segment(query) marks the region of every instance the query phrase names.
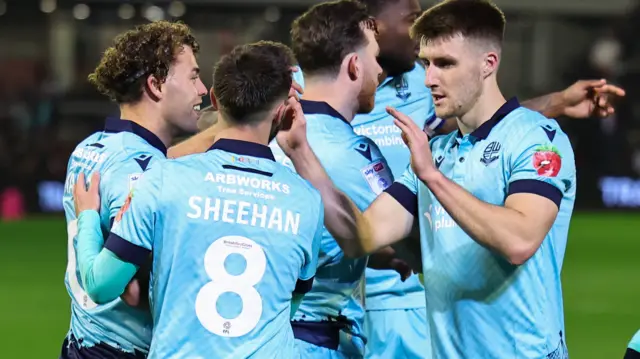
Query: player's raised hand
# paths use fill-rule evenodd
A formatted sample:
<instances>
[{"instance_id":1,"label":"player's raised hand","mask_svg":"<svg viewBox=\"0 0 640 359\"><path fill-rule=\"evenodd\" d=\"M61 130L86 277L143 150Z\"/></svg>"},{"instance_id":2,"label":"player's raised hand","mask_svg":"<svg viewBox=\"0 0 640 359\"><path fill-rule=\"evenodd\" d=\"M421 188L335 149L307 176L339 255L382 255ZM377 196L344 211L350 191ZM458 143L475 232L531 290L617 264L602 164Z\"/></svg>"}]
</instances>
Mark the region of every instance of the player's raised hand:
<instances>
[{"instance_id":1,"label":"player's raised hand","mask_svg":"<svg viewBox=\"0 0 640 359\"><path fill-rule=\"evenodd\" d=\"M288 98L283 117L280 124L280 129L276 137L278 144L287 156L291 157L292 153L299 149L307 147L308 145L306 134L306 120L300 102L295 98Z\"/></svg>"},{"instance_id":2,"label":"player's raised hand","mask_svg":"<svg viewBox=\"0 0 640 359\"><path fill-rule=\"evenodd\" d=\"M603 118L611 115L616 112L613 104L617 99L625 96L625 90L609 83L604 79L599 80L580 80L561 92L561 105L564 107L562 113L568 117L577 118L585 118L596 117Z\"/></svg>"},{"instance_id":3,"label":"player's raised hand","mask_svg":"<svg viewBox=\"0 0 640 359\"><path fill-rule=\"evenodd\" d=\"M77 217L83 210L92 210L99 211L100 207L99 187L100 181L100 176L98 172L94 172L91 177L90 183L88 189L87 187L84 173L80 173L75 184L73 193L75 210Z\"/></svg>"},{"instance_id":4,"label":"player's raised hand","mask_svg":"<svg viewBox=\"0 0 640 359\"><path fill-rule=\"evenodd\" d=\"M400 128L402 132L401 136L406 145L409 147L411 155L411 166L418 178L424 181L432 174L438 171L433 162L428 136L422 129L418 127L410 117L402 113L391 107L387 107L387 112L394 117L394 124Z\"/></svg>"},{"instance_id":5,"label":"player's raised hand","mask_svg":"<svg viewBox=\"0 0 640 359\"><path fill-rule=\"evenodd\" d=\"M304 92L302 86L294 80L293 79L292 83L288 96L290 98L294 97L297 101L299 98L299 94L303 94ZM298 67L293 67L291 68L292 72L297 72L299 71Z\"/></svg>"}]
</instances>

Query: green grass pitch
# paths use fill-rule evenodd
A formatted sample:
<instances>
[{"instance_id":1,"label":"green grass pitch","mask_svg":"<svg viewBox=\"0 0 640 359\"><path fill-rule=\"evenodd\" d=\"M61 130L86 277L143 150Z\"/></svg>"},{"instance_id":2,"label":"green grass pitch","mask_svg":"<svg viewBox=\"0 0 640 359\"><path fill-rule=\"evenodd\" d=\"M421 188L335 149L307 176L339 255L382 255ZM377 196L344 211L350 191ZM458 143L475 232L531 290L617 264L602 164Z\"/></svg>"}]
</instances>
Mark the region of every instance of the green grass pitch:
<instances>
[{"instance_id":1,"label":"green grass pitch","mask_svg":"<svg viewBox=\"0 0 640 359\"><path fill-rule=\"evenodd\" d=\"M577 213L573 220L563 272L567 340L571 357L579 359L609 359L622 358L626 345L640 325L640 269L638 260L640 256L640 214L598 213ZM3 341L1 358L57 358L61 344L69 325L69 301L63 283L66 260L66 234L64 221L61 217L0 224L0 273L2 288L0 295L0 337Z\"/></svg>"}]
</instances>

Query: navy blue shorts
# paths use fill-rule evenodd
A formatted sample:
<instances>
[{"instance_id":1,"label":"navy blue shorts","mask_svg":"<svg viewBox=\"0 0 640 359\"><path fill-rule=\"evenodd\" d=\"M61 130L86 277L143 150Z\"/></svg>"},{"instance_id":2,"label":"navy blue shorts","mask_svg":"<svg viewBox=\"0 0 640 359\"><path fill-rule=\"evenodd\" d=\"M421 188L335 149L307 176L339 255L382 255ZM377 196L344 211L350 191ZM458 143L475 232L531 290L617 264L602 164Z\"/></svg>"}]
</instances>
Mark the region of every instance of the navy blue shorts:
<instances>
[{"instance_id":1,"label":"navy blue shorts","mask_svg":"<svg viewBox=\"0 0 640 359\"><path fill-rule=\"evenodd\" d=\"M127 353L104 343L99 343L90 347L83 347L79 346L77 340L72 335L64 340L60 358L61 359L145 359L146 355L140 352L132 353Z\"/></svg>"}]
</instances>

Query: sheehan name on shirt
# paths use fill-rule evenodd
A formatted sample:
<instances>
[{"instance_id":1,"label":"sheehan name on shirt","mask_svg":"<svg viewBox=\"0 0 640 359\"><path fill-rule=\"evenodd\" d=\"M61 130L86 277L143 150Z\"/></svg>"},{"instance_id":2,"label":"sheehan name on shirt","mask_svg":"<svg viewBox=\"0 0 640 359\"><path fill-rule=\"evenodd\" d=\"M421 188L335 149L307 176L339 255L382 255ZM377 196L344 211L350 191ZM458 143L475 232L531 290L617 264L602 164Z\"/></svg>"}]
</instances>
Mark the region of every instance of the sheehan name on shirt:
<instances>
[{"instance_id":1,"label":"sheehan name on shirt","mask_svg":"<svg viewBox=\"0 0 640 359\"><path fill-rule=\"evenodd\" d=\"M269 229L287 233L298 234L300 223L300 213L271 206L227 199L194 196L190 196L188 203L191 211L187 213L187 217L194 219L199 219L225 222Z\"/></svg>"}]
</instances>

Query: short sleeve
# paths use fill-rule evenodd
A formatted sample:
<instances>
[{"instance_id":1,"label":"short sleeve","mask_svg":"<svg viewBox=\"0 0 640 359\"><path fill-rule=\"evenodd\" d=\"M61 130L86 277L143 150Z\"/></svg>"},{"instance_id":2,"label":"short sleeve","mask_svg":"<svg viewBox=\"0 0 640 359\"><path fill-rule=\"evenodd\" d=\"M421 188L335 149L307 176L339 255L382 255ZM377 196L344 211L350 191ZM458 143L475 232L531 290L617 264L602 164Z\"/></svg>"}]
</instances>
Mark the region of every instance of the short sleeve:
<instances>
[{"instance_id":1,"label":"short sleeve","mask_svg":"<svg viewBox=\"0 0 640 359\"><path fill-rule=\"evenodd\" d=\"M103 211L108 211L109 218L113 219L121 208L130 192L142 177L145 170L149 169L152 161L157 161L156 156L144 153L139 154L113 164L106 169L101 175L101 187L100 192L103 199Z\"/></svg>"},{"instance_id":2,"label":"short sleeve","mask_svg":"<svg viewBox=\"0 0 640 359\"><path fill-rule=\"evenodd\" d=\"M151 252L153 244L154 229L158 213L158 199L161 195L162 179L162 168L158 165L146 172L137 185L131 190L115 218L111 233L105 245L111 251L124 261L140 266L146 263Z\"/></svg>"},{"instance_id":3,"label":"short sleeve","mask_svg":"<svg viewBox=\"0 0 640 359\"><path fill-rule=\"evenodd\" d=\"M558 126L543 122L531 130L515 144L510 154L508 181L508 192L507 196L518 193L530 193L546 197L559 207L565 193L575 189L575 165L573 151L568 137L562 132Z\"/></svg>"},{"instance_id":4,"label":"short sleeve","mask_svg":"<svg viewBox=\"0 0 640 359\"><path fill-rule=\"evenodd\" d=\"M401 177L384 191L390 195L399 203L411 214L415 216L417 214L418 204L417 198L418 184L417 177L409 164Z\"/></svg>"}]
</instances>

